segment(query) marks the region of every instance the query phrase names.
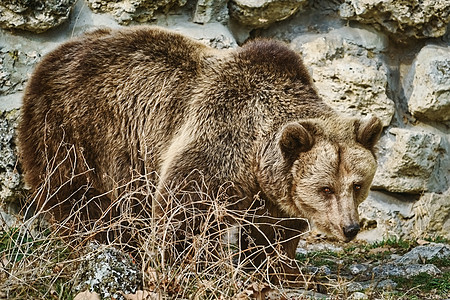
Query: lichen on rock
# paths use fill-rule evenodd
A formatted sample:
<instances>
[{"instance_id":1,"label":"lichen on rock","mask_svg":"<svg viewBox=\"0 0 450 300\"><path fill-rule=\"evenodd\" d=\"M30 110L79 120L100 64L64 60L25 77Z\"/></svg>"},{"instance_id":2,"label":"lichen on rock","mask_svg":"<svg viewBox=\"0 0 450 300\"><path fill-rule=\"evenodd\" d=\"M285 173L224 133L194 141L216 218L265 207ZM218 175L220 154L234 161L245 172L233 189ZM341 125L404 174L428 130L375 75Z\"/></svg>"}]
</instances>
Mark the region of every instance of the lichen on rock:
<instances>
[{"instance_id":1,"label":"lichen on rock","mask_svg":"<svg viewBox=\"0 0 450 300\"><path fill-rule=\"evenodd\" d=\"M77 290L88 290L91 292L96 292L100 295L102 299L125 299L123 295L135 293L141 284L141 278L136 265L133 262L130 256L112 246L106 246L92 241L87 248L87 252L80 267L77 280L78 282Z\"/></svg>"}]
</instances>

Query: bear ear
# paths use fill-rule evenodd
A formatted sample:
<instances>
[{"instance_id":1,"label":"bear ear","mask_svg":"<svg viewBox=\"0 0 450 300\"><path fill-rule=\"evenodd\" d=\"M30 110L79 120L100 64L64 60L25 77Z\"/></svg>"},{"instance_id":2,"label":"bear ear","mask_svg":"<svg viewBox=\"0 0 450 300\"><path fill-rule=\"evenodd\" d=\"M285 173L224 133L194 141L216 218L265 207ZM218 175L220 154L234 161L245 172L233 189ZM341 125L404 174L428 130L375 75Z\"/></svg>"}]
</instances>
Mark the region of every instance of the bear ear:
<instances>
[{"instance_id":1,"label":"bear ear","mask_svg":"<svg viewBox=\"0 0 450 300\"><path fill-rule=\"evenodd\" d=\"M314 139L312 133L311 135L312 124L291 123L285 126L282 130L281 136L279 140L279 146L282 152L283 156L286 160L295 160L301 152L305 152L311 149L314 144Z\"/></svg>"},{"instance_id":2,"label":"bear ear","mask_svg":"<svg viewBox=\"0 0 450 300\"><path fill-rule=\"evenodd\" d=\"M367 118L356 122L355 126L356 134L356 140L366 148L372 150L379 139L383 128L381 121L376 117L370 117L372 118Z\"/></svg>"}]
</instances>

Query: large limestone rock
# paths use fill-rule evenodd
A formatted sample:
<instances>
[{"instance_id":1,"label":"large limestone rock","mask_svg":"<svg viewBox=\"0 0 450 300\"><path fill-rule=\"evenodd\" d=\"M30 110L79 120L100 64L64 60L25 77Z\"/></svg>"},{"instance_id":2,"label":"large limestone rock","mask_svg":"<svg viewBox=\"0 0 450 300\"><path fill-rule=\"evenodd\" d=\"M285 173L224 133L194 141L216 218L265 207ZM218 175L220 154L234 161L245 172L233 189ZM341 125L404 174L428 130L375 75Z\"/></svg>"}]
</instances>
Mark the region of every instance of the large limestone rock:
<instances>
[{"instance_id":1,"label":"large limestone rock","mask_svg":"<svg viewBox=\"0 0 450 300\"><path fill-rule=\"evenodd\" d=\"M0 27L8 29L20 29L40 33L59 25L68 18L72 8L76 1L74 0L49 0L45 1L29 0L2 0L0 3Z\"/></svg>"},{"instance_id":2,"label":"large limestone rock","mask_svg":"<svg viewBox=\"0 0 450 300\"><path fill-rule=\"evenodd\" d=\"M413 0L398 1L394 0L345 0L340 9L340 16L345 19L351 20L355 20L381 28L387 31L397 38L402 39L409 37L421 38L438 37L443 36L446 32L447 25L450 21L450 1L423 0L425 1Z\"/></svg>"},{"instance_id":3,"label":"large limestone rock","mask_svg":"<svg viewBox=\"0 0 450 300\"><path fill-rule=\"evenodd\" d=\"M386 238L393 237L402 237L415 238L418 236L409 236L411 233L412 227L409 221L413 219L415 215L413 209L414 202L410 199L404 197L401 199L397 198L390 194L378 191L372 191L369 196L358 208L362 227L362 231L358 234L357 239L372 242ZM407 226L404 224L410 224Z\"/></svg>"},{"instance_id":4,"label":"large limestone rock","mask_svg":"<svg viewBox=\"0 0 450 300\"><path fill-rule=\"evenodd\" d=\"M410 111L417 119L426 119L436 121L446 121L450 120L450 47L442 47L431 45L425 47L420 51L415 60L412 67L405 86L405 94L409 96L408 105Z\"/></svg>"},{"instance_id":5,"label":"large limestone rock","mask_svg":"<svg viewBox=\"0 0 450 300\"><path fill-rule=\"evenodd\" d=\"M434 237L439 236L447 238L445 239L450 239L450 189L441 194L433 193L425 193L418 201L414 203L413 210L415 217L413 221L411 221L412 232L413 232L420 236L430 236Z\"/></svg>"},{"instance_id":6,"label":"large limestone rock","mask_svg":"<svg viewBox=\"0 0 450 300\"><path fill-rule=\"evenodd\" d=\"M111 13L120 24L128 24L132 21L139 22L145 22L152 21L157 10L168 11L173 6L182 6L186 4L187 0L87 0L88 4L93 11L98 12L106 12Z\"/></svg>"},{"instance_id":7,"label":"large limestone rock","mask_svg":"<svg viewBox=\"0 0 450 300\"><path fill-rule=\"evenodd\" d=\"M418 199L412 196L395 197L391 194L376 191L372 191L367 200L362 203L359 207L360 219L362 223L362 230L358 235L358 239L371 242L391 237L396 237L408 240L440 237L450 239L450 190L441 194L435 193L425 193Z\"/></svg>"},{"instance_id":8,"label":"large limestone rock","mask_svg":"<svg viewBox=\"0 0 450 300\"><path fill-rule=\"evenodd\" d=\"M448 186L449 172L444 166L444 162L440 163L444 156L441 154L444 150L441 145L441 137L440 135L422 130L414 130L398 128L393 128L389 130L389 135L382 138L380 143L381 149L381 156L379 160L379 167L373 182L373 187L397 193L414 193L418 194L427 191L441 192Z\"/></svg>"},{"instance_id":9,"label":"large limestone rock","mask_svg":"<svg viewBox=\"0 0 450 300\"><path fill-rule=\"evenodd\" d=\"M307 36L301 36L292 40L292 46L294 50L301 52L305 62L309 69L319 93L327 103L343 113L355 116L368 115L374 115L380 118L384 126L389 125L395 111L394 102L386 96L386 88L388 80L387 74L388 70L384 62L376 53L382 49L385 41L383 37L373 32L361 29L345 29L332 31L328 34L311 37Z\"/></svg>"},{"instance_id":10,"label":"large limestone rock","mask_svg":"<svg viewBox=\"0 0 450 300\"><path fill-rule=\"evenodd\" d=\"M294 14L300 9L305 6L308 1L306 0L230 0L229 7L230 13L232 17L242 24L250 27L257 28L266 27L278 21L286 19Z\"/></svg>"}]
</instances>

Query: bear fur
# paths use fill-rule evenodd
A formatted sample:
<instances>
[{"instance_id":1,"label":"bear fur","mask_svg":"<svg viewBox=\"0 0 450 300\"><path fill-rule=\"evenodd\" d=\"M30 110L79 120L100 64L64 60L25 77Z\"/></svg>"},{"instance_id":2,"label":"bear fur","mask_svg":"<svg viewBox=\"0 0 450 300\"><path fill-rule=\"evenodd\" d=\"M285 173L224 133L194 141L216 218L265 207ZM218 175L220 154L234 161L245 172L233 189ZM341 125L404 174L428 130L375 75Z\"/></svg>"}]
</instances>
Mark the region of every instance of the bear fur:
<instances>
[{"instance_id":1,"label":"bear fur","mask_svg":"<svg viewBox=\"0 0 450 300\"><path fill-rule=\"evenodd\" d=\"M38 198L38 207L49 210L57 221L70 217L77 205L83 208L87 219L101 219L114 201L123 194L123 187L139 189L140 181L127 185L138 174L144 174L146 181L152 183L153 201L157 202L154 218L173 208L175 198L181 203L196 205L196 198L202 192L212 198L218 197L235 211L257 210L262 221L260 226L247 225L247 232L255 245L269 246L276 238L289 258L294 258L299 237L293 233L306 230L308 225L297 218L307 218L320 229L338 240L348 241L354 238L359 229L357 207L367 196L376 168L374 148L382 129L380 121L374 117L361 120L340 116L319 97L300 57L281 42L263 39L252 40L235 50L216 50L176 33L156 27L136 27L117 30L101 29L67 42L43 58L31 77L25 92L18 134L21 161L27 184L36 192L45 186L50 194ZM277 233L272 225L280 220L286 230ZM250 247L248 239L242 239L241 248ZM228 184L223 196L223 184ZM255 262L265 258L255 256Z\"/></svg>"}]
</instances>

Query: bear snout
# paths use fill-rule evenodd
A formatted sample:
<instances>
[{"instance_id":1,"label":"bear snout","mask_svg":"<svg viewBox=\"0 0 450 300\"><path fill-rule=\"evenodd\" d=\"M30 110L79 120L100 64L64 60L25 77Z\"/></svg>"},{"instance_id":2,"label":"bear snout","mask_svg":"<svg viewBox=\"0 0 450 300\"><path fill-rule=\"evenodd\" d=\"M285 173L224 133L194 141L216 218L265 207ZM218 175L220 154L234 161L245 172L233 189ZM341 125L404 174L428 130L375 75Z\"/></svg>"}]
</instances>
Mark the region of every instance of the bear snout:
<instances>
[{"instance_id":1,"label":"bear snout","mask_svg":"<svg viewBox=\"0 0 450 300\"><path fill-rule=\"evenodd\" d=\"M359 224L355 223L356 224L351 224L343 227L343 231L344 235L347 239L347 242L353 240L359 232L360 228Z\"/></svg>"}]
</instances>

